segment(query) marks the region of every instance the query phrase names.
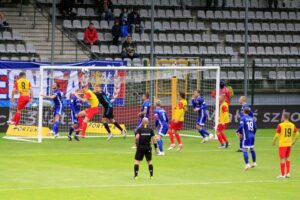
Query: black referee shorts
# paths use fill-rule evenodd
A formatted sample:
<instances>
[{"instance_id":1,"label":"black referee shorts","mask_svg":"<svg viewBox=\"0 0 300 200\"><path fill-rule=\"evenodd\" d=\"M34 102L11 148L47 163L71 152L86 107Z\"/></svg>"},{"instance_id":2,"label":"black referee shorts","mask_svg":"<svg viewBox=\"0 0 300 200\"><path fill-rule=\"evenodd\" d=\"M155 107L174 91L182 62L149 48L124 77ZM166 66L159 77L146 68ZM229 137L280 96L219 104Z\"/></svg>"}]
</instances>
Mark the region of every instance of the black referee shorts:
<instances>
[{"instance_id":1,"label":"black referee shorts","mask_svg":"<svg viewBox=\"0 0 300 200\"><path fill-rule=\"evenodd\" d=\"M104 109L104 113L103 118L112 119L114 118L113 111L113 107L107 107Z\"/></svg>"},{"instance_id":2,"label":"black referee shorts","mask_svg":"<svg viewBox=\"0 0 300 200\"><path fill-rule=\"evenodd\" d=\"M135 160L142 161L145 155L147 161L151 161L152 159L152 151L151 147L149 148L137 148L135 156Z\"/></svg>"}]
</instances>

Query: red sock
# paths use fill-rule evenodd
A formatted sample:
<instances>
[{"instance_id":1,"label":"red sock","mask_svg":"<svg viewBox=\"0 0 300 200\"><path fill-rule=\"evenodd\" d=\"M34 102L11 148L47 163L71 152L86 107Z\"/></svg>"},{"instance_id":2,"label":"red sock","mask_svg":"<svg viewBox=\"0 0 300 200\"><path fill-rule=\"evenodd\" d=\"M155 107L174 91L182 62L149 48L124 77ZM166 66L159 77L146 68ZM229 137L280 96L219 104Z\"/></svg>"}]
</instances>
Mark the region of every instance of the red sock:
<instances>
[{"instance_id":1,"label":"red sock","mask_svg":"<svg viewBox=\"0 0 300 200\"><path fill-rule=\"evenodd\" d=\"M174 136L172 131L170 129L169 133L169 137L170 137L171 144L174 144Z\"/></svg>"},{"instance_id":2,"label":"red sock","mask_svg":"<svg viewBox=\"0 0 300 200\"><path fill-rule=\"evenodd\" d=\"M287 174L290 173L290 161L288 159L285 164L286 164Z\"/></svg>"},{"instance_id":3,"label":"red sock","mask_svg":"<svg viewBox=\"0 0 300 200\"><path fill-rule=\"evenodd\" d=\"M281 173L282 176L286 175L285 174L285 163L280 163Z\"/></svg>"},{"instance_id":4,"label":"red sock","mask_svg":"<svg viewBox=\"0 0 300 200\"><path fill-rule=\"evenodd\" d=\"M82 130L81 135L84 136L86 135L87 123L88 122L83 122L82 125Z\"/></svg>"},{"instance_id":5,"label":"red sock","mask_svg":"<svg viewBox=\"0 0 300 200\"><path fill-rule=\"evenodd\" d=\"M217 137L221 145L225 145L224 144L221 134L217 134Z\"/></svg>"},{"instance_id":6,"label":"red sock","mask_svg":"<svg viewBox=\"0 0 300 200\"><path fill-rule=\"evenodd\" d=\"M15 123L16 127L18 125L21 118L21 113L20 112L16 112L15 117L14 115Z\"/></svg>"},{"instance_id":7,"label":"red sock","mask_svg":"<svg viewBox=\"0 0 300 200\"><path fill-rule=\"evenodd\" d=\"M228 140L224 132L222 132L221 135L222 138L225 143L228 143Z\"/></svg>"},{"instance_id":8,"label":"red sock","mask_svg":"<svg viewBox=\"0 0 300 200\"><path fill-rule=\"evenodd\" d=\"M82 129L82 125L83 121L82 117L78 117L78 121L79 127L80 128Z\"/></svg>"},{"instance_id":9,"label":"red sock","mask_svg":"<svg viewBox=\"0 0 300 200\"><path fill-rule=\"evenodd\" d=\"M177 140L178 144L182 144L180 135L177 133L176 132L175 136Z\"/></svg>"}]
</instances>

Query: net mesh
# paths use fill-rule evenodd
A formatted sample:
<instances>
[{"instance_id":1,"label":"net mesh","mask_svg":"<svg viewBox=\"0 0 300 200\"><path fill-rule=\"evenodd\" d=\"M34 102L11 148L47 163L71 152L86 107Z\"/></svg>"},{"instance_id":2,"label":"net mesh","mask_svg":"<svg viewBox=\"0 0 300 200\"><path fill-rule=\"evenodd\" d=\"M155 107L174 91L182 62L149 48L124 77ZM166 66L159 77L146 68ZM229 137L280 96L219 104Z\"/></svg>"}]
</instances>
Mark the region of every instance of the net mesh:
<instances>
[{"instance_id":1,"label":"net mesh","mask_svg":"<svg viewBox=\"0 0 300 200\"><path fill-rule=\"evenodd\" d=\"M83 83L88 83L91 90L93 90L96 84L100 84L103 90L113 105L115 120L121 124L126 128L128 134L134 134L134 130L139 120L138 114L141 110L143 102L142 95L147 92L150 96L151 107L150 112L150 123L154 128L154 99L160 99L162 106L167 112L169 118L172 119L172 109L177 104L179 91L185 92L188 105L188 110L185 114L184 128L180 133L193 136L200 136L195 128L197 117L197 112L194 112L191 103L192 95L194 90L199 89L208 106L207 110L208 118L206 122L205 127L209 132L214 133L215 121L215 110L216 100L210 95L216 86L216 68L209 68L193 67L193 69L186 68L182 69L166 69L162 68L153 69L141 68L120 69L86 68L88 67L60 69L58 66L57 69L44 69L43 94L50 95L54 92L51 87L52 82L60 83L60 89L63 93L63 101L64 109L60 120L59 133L62 136L67 134L72 123L71 120L70 98L77 88L80 88ZM87 136L106 136L107 133L101 122L104 110L100 105L100 111L94 118L90 120L86 134ZM38 115L39 107L30 105L22 112L22 118L19 125L38 126ZM51 130L53 123L53 103L49 100L43 100L42 105L42 126L48 130ZM113 134L120 134L114 126L110 125ZM15 112L16 107L12 106L10 110L11 114ZM176 95L176 102L172 101L172 95ZM88 105L83 105L81 110L88 108ZM27 136L34 137L27 133L21 136ZM83 68L88 70L83 74ZM44 133L43 137L50 136ZM172 85L172 80L177 83Z\"/></svg>"}]
</instances>

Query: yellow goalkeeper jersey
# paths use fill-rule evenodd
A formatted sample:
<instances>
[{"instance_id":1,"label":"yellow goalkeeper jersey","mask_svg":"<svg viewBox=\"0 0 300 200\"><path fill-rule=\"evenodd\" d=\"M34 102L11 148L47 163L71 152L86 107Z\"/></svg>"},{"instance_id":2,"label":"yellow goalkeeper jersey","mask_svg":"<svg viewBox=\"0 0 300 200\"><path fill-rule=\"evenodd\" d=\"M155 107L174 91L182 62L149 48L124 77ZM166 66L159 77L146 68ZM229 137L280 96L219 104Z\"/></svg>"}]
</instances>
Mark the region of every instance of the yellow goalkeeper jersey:
<instances>
[{"instance_id":1,"label":"yellow goalkeeper jersey","mask_svg":"<svg viewBox=\"0 0 300 200\"><path fill-rule=\"evenodd\" d=\"M219 123L222 124L226 124L230 122L229 115L229 107L227 102L225 101L220 105L219 116Z\"/></svg>"},{"instance_id":2,"label":"yellow goalkeeper jersey","mask_svg":"<svg viewBox=\"0 0 300 200\"><path fill-rule=\"evenodd\" d=\"M180 100L178 104L175 108L175 112L174 119L175 120L182 122L184 122L184 115L185 113L188 109L187 105L187 101L185 99L181 99L183 100Z\"/></svg>"}]
</instances>

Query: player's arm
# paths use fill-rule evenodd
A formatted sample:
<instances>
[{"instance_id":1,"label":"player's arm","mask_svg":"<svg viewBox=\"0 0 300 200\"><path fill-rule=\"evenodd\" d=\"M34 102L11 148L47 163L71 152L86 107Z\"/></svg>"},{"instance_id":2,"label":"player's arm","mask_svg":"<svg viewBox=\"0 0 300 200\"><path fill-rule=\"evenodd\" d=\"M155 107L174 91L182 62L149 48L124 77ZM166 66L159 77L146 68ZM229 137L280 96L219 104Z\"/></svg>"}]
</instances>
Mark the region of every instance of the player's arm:
<instances>
[{"instance_id":1,"label":"player's arm","mask_svg":"<svg viewBox=\"0 0 300 200\"><path fill-rule=\"evenodd\" d=\"M89 94L85 94L84 97L79 96L83 93L76 93L75 91L75 96L81 101L83 102L87 102L90 97L90 95Z\"/></svg>"},{"instance_id":2,"label":"player's arm","mask_svg":"<svg viewBox=\"0 0 300 200\"><path fill-rule=\"evenodd\" d=\"M153 116L155 116L155 127L158 127L159 123L159 118L157 113Z\"/></svg>"},{"instance_id":3,"label":"player's arm","mask_svg":"<svg viewBox=\"0 0 300 200\"><path fill-rule=\"evenodd\" d=\"M29 88L30 98L30 102L32 102L33 98L33 91L30 81L29 83Z\"/></svg>"},{"instance_id":4,"label":"player's arm","mask_svg":"<svg viewBox=\"0 0 300 200\"><path fill-rule=\"evenodd\" d=\"M196 101L196 100L194 97L191 102L192 102L192 105L194 109L192 109L196 112L199 111L200 108L197 108Z\"/></svg>"},{"instance_id":5,"label":"player's arm","mask_svg":"<svg viewBox=\"0 0 300 200\"><path fill-rule=\"evenodd\" d=\"M244 125L244 121L242 118L240 121L240 124L237 130L236 131L236 136L241 138L243 136L241 135Z\"/></svg>"},{"instance_id":6,"label":"player's arm","mask_svg":"<svg viewBox=\"0 0 300 200\"><path fill-rule=\"evenodd\" d=\"M11 102L14 102L14 96L17 92L17 82L16 82L12 91L11 96Z\"/></svg>"},{"instance_id":7,"label":"player's arm","mask_svg":"<svg viewBox=\"0 0 300 200\"><path fill-rule=\"evenodd\" d=\"M276 131L275 135L273 139L273 146L277 145L276 144L277 139L280 137L281 129L280 125L278 125Z\"/></svg>"},{"instance_id":8,"label":"player's arm","mask_svg":"<svg viewBox=\"0 0 300 200\"><path fill-rule=\"evenodd\" d=\"M297 141L299 137L299 133L296 127L294 129L294 133L295 135L294 140L292 144L292 145L296 145L295 144Z\"/></svg>"},{"instance_id":9,"label":"player's arm","mask_svg":"<svg viewBox=\"0 0 300 200\"><path fill-rule=\"evenodd\" d=\"M137 115L139 116L142 117L140 116L145 116L147 112L148 106L144 106L143 109L144 110Z\"/></svg>"},{"instance_id":10,"label":"player's arm","mask_svg":"<svg viewBox=\"0 0 300 200\"><path fill-rule=\"evenodd\" d=\"M140 133L139 132L139 128L136 132L135 139L136 146L138 147L139 143Z\"/></svg>"}]
</instances>

